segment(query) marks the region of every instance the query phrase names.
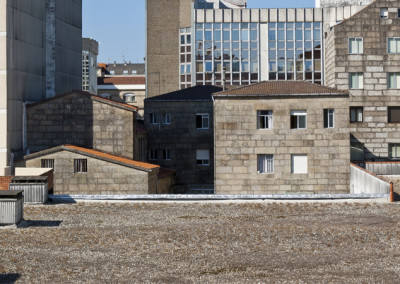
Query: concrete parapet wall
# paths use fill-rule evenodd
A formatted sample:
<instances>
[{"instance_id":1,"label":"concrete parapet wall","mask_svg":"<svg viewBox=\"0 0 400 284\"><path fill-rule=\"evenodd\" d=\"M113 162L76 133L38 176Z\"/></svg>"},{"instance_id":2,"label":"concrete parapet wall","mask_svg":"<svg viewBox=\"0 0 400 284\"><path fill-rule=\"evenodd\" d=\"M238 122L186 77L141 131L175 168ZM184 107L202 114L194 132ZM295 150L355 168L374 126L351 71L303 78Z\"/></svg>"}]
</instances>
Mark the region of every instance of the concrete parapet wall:
<instances>
[{"instance_id":1,"label":"concrete parapet wall","mask_svg":"<svg viewBox=\"0 0 400 284\"><path fill-rule=\"evenodd\" d=\"M351 166L350 184L351 186L351 194L388 194L390 191L390 185L388 182L377 176L373 173L363 169L353 164Z\"/></svg>"}]
</instances>

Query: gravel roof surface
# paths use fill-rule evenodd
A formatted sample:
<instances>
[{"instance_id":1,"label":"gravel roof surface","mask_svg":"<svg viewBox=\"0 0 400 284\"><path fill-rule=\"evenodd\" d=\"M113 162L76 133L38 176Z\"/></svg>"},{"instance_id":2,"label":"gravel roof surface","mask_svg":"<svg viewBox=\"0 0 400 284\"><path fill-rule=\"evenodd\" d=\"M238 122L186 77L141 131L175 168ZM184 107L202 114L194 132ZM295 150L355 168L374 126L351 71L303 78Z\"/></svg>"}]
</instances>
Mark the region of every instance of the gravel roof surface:
<instances>
[{"instance_id":1,"label":"gravel roof surface","mask_svg":"<svg viewBox=\"0 0 400 284\"><path fill-rule=\"evenodd\" d=\"M398 283L400 278L400 208L398 204L377 203L319 202L260 202L184 202L159 203L155 202L139 203L94 203L60 204L41 206L25 205L24 215L25 221L19 228L0 228L0 282L35 283L251 283Z\"/></svg>"}]
</instances>

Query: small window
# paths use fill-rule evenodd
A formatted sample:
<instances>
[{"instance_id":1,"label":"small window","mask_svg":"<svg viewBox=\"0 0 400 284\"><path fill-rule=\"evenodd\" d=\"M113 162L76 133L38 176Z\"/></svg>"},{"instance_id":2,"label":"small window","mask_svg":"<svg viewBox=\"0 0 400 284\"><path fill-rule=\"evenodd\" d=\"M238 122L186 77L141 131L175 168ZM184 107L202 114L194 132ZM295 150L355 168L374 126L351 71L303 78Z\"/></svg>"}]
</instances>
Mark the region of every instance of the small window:
<instances>
[{"instance_id":1,"label":"small window","mask_svg":"<svg viewBox=\"0 0 400 284\"><path fill-rule=\"evenodd\" d=\"M389 150L388 148L389 154L389 158L392 159L399 159L400 157L400 144L398 143L392 143L394 144L389 144Z\"/></svg>"},{"instance_id":2,"label":"small window","mask_svg":"<svg viewBox=\"0 0 400 284\"><path fill-rule=\"evenodd\" d=\"M359 122L363 122L363 107L351 107L350 110L350 122L353 123Z\"/></svg>"},{"instance_id":3,"label":"small window","mask_svg":"<svg viewBox=\"0 0 400 284\"><path fill-rule=\"evenodd\" d=\"M307 155L299 154L301 155L295 154L297 155L292 155L292 173L295 174L307 174L308 172L308 159Z\"/></svg>"},{"instance_id":4,"label":"small window","mask_svg":"<svg viewBox=\"0 0 400 284\"><path fill-rule=\"evenodd\" d=\"M199 165L206 166L210 164L210 155L209 150L197 150L196 153L196 160L197 165Z\"/></svg>"},{"instance_id":5,"label":"small window","mask_svg":"<svg viewBox=\"0 0 400 284\"><path fill-rule=\"evenodd\" d=\"M349 78L349 85L350 89L363 89L363 73L350 73Z\"/></svg>"},{"instance_id":6,"label":"small window","mask_svg":"<svg viewBox=\"0 0 400 284\"><path fill-rule=\"evenodd\" d=\"M273 155L259 155L257 156L258 162L258 167L257 165L258 173L272 173L274 172Z\"/></svg>"},{"instance_id":7,"label":"small window","mask_svg":"<svg viewBox=\"0 0 400 284\"><path fill-rule=\"evenodd\" d=\"M307 125L307 115L306 111L301 110L297 110L295 111L291 111L291 129L306 129Z\"/></svg>"},{"instance_id":8,"label":"small window","mask_svg":"<svg viewBox=\"0 0 400 284\"><path fill-rule=\"evenodd\" d=\"M391 89L400 89L400 73L388 73L388 88Z\"/></svg>"},{"instance_id":9,"label":"small window","mask_svg":"<svg viewBox=\"0 0 400 284\"><path fill-rule=\"evenodd\" d=\"M400 37L391 37L393 38L388 38L388 53L391 54L396 54L400 53Z\"/></svg>"},{"instance_id":10,"label":"small window","mask_svg":"<svg viewBox=\"0 0 400 284\"><path fill-rule=\"evenodd\" d=\"M163 124L170 124L170 114L168 113L164 113L163 116Z\"/></svg>"},{"instance_id":11,"label":"small window","mask_svg":"<svg viewBox=\"0 0 400 284\"><path fill-rule=\"evenodd\" d=\"M400 9L398 9L397 13L397 17L400 18Z\"/></svg>"},{"instance_id":12,"label":"small window","mask_svg":"<svg viewBox=\"0 0 400 284\"><path fill-rule=\"evenodd\" d=\"M164 149L163 152L163 160L171 160L170 150L168 149Z\"/></svg>"},{"instance_id":13,"label":"small window","mask_svg":"<svg viewBox=\"0 0 400 284\"><path fill-rule=\"evenodd\" d=\"M400 107L388 107L388 123L400 123Z\"/></svg>"},{"instance_id":14,"label":"small window","mask_svg":"<svg viewBox=\"0 0 400 284\"><path fill-rule=\"evenodd\" d=\"M110 73L110 75L115 75L115 71L113 70L111 70Z\"/></svg>"},{"instance_id":15,"label":"small window","mask_svg":"<svg viewBox=\"0 0 400 284\"><path fill-rule=\"evenodd\" d=\"M136 99L135 94L131 93L132 94L124 94L124 100L127 104L128 103L136 102Z\"/></svg>"},{"instance_id":16,"label":"small window","mask_svg":"<svg viewBox=\"0 0 400 284\"><path fill-rule=\"evenodd\" d=\"M273 112L269 110L259 110L261 111L257 111L258 121L258 129L272 129L273 127Z\"/></svg>"},{"instance_id":17,"label":"small window","mask_svg":"<svg viewBox=\"0 0 400 284\"><path fill-rule=\"evenodd\" d=\"M380 18L385 19L389 18L388 17L388 8L381 8L380 11Z\"/></svg>"},{"instance_id":18,"label":"small window","mask_svg":"<svg viewBox=\"0 0 400 284\"><path fill-rule=\"evenodd\" d=\"M87 159L75 159L74 162L74 173L86 173L87 171Z\"/></svg>"},{"instance_id":19,"label":"small window","mask_svg":"<svg viewBox=\"0 0 400 284\"><path fill-rule=\"evenodd\" d=\"M180 73L181 74L185 74L185 64L181 64Z\"/></svg>"},{"instance_id":20,"label":"small window","mask_svg":"<svg viewBox=\"0 0 400 284\"><path fill-rule=\"evenodd\" d=\"M158 115L153 113L150 113L150 124L156 124L160 123L158 121Z\"/></svg>"},{"instance_id":21,"label":"small window","mask_svg":"<svg viewBox=\"0 0 400 284\"><path fill-rule=\"evenodd\" d=\"M132 70L131 73L133 74L137 74L137 70Z\"/></svg>"},{"instance_id":22,"label":"small window","mask_svg":"<svg viewBox=\"0 0 400 284\"><path fill-rule=\"evenodd\" d=\"M130 73L129 72L128 70L123 70L123 74L125 75L126 73L126 75Z\"/></svg>"},{"instance_id":23,"label":"small window","mask_svg":"<svg viewBox=\"0 0 400 284\"><path fill-rule=\"evenodd\" d=\"M207 114L197 114L196 117L196 128L199 129L209 129L209 115Z\"/></svg>"},{"instance_id":24,"label":"small window","mask_svg":"<svg viewBox=\"0 0 400 284\"><path fill-rule=\"evenodd\" d=\"M352 54L363 54L363 38L349 38L349 53Z\"/></svg>"},{"instance_id":25,"label":"small window","mask_svg":"<svg viewBox=\"0 0 400 284\"><path fill-rule=\"evenodd\" d=\"M158 159L157 150L152 149L150 150L149 151L149 160L153 160L153 161Z\"/></svg>"},{"instance_id":26,"label":"small window","mask_svg":"<svg viewBox=\"0 0 400 284\"><path fill-rule=\"evenodd\" d=\"M334 128L334 109L324 109L324 128Z\"/></svg>"},{"instance_id":27,"label":"small window","mask_svg":"<svg viewBox=\"0 0 400 284\"><path fill-rule=\"evenodd\" d=\"M54 159L42 159L41 162L41 168L53 168L54 170Z\"/></svg>"},{"instance_id":28,"label":"small window","mask_svg":"<svg viewBox=\"0 0 400 284\"><path fill-rule=\"evenodd\" d=\"M191 36L189 33L186 38L186 42L188 45L191 44Z\"/></svg>"},{"instance_id":29,"label":"small window","mask_svg":"<svg viewBox=\"0 0 400 284\"><path fill-rule=\"evenodd\" d=\"M350 144L350 148L351 152L350 153L351 157L351 161L363 161L364 159L364 146L362 143L356 142L351 142Z\"/></svg>"}]
</instances>

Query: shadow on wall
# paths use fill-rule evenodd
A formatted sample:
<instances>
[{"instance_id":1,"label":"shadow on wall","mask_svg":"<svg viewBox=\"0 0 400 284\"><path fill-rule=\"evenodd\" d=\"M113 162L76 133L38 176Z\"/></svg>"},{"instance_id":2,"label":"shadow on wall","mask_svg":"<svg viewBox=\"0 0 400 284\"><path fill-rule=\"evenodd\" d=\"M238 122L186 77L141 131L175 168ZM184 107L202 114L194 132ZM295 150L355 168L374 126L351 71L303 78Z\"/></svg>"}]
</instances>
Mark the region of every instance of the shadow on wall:
<instances>
[{"instance_id":1,"label":"shadow on wall","mask_svg":"<svg viewBox=\"0 0 400 284\"><path fill-rule=\"evenodd\" d=\"M350 158L352 163L356 164L364 168L365 168L365 162L368 161L374 162L375 161L389 161L389 157L379 157L372 153L369 149L365 147L363 143L358 140L355 136L351 134L350 137L350 145L351 149L350 153L351 157Z\"/></svg>"},{"instance_id":2,"label":"shadow on wall","mask_svg":"<svg viewBox=\"0 0 400 284\"><path fill-rule=\"evenodd\" d=\"M66 144L70 144L89 148L93 148L93 133L94 129L93 120L93 102L89 97L72 94L50 100L28 107L27 116L27 127L28 147L32 153L46 149Z\"/></svg>"},{"instance_id":3,"label":"shadow on wall","mask_svg":"<svg viewBox=\"0 0 400 284\"><path fill-rule=\"evenodd\" d=\"M1 274L0 272L0 283L15 283L21 276L21 274Z\"/></svg>"}]
</instances>

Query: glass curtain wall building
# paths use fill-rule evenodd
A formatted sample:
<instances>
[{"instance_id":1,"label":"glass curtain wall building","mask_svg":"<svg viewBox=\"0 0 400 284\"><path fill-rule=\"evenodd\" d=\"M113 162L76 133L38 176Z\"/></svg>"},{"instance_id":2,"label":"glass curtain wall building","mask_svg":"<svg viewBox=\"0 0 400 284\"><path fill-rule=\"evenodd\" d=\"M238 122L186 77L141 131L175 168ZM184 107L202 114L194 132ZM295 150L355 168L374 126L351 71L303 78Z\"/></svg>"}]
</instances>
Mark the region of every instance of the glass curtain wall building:
<instances>
[{"instance_id":1,"label":"glass curtain wall building","mask_svg":"<svg viewBox=\"0 0 400 284\"><path fill-rule=\"evenodd\" d=\"M225 77L227 85L247 85L266 80L304 80L318 84L323 84L323 44L322 40L323 28L322 19L316 20L314 14L315 9L310 9L312 13L311 20L306 18L305 9L301 9L303 17L289 17L286 9L278 9L286 12L285 21L280 20L277 13L275 21L271 16L277 9L258 9L208 10L194 9L194 21L191 28L180 30L180 64L180 84L181 88L197 85L222 85L222 71L224 66L226 71ZM187 59L187 38L190 31L191 37L191 67ZM234 21L235 14L241 14L239 21ZM225 14L230 15L230 21L226 20ZM219 22L217 13L223 15ZM294 8L294 15L299 14ZM264 14L269 19L262 19ZM211 18L206 15L213 14ZM248 13L248 17L242 16Z\"/></svg>"}]
</instances>

